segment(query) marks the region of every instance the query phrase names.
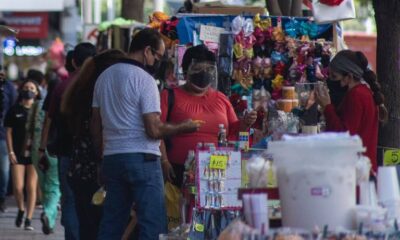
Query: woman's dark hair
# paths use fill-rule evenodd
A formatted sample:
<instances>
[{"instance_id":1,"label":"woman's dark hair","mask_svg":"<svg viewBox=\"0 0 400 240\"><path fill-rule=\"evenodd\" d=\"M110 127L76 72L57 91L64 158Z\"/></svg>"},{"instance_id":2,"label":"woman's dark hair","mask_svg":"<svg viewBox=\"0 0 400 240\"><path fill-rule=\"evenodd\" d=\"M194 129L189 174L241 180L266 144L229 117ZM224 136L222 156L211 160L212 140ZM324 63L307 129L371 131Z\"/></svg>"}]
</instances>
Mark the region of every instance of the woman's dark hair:
<instances>
[{"instance_id":1,"label":"woman's dark hair","mask_svg":"<svg viewBox=\"0 0 400 240\"><path fill-rule=\"evenodd\" d=\"M77 45L76 45L73 51L73 59L75 64L78 68L82 66L86 59L95 55L96 55L96 47L92 44L88 42L84 42Z\"/></svg>"},{"instance_id":2,"label":"woman's dark hair","mask_svg":"<svg viewBox=\"0 0 400 240\"><path fill-rule=\"evenodd\" d=\"M65 67L68 72L71 73L75 71L75 68L72 63L74 52L75 51L71 50L67 52L66 56Z\"/></svg>"},{"instance_id":3,"label":"woman's dark hair","mask_svg":"<svg viewBox=\"0 0 400 240\"><path fill-rule=\"evenodd\" d=\"M146 29L141 30L134 34L129 48L129 53L133 53L144 49L148 46L155 50L158 50L163 40L161 35L157 30L149 28L144 28Z\"/></svg>"},{"instance_id":4,"label":"woman's dark hair","mask_svg":"<svg viewBox=\"0 0 400 240\"><path fill-rule=\"evenodd\" d=\"M73 134L78 136L84 126L84 121L89 119L91 115L91 107L93 96L94 87L97 79L104 70L126 58L126 55L121 51L116 49L112 49L103 52L87 60L81 68L77 77L68 87L63 97L61 107L61 112L68 118L70 125L69 126Z\"/></svg>"},{"instance_id":5,"label":"woman's dark hair","mask_svg":"<svg viewBox=\"0 0 400 240\"><path fill-rule=\"evenodd\" d=\"M182 60L182 69L184 74L186 74L189 68L189 67L193 60L209 62L216 62L216 58L214 53L209 50L205 45L197 45L199 46L192 47L186 50Z\"/></svg>"},{"instance_id":6,"label":"woman's dark hair","mask_svg":"<svg viewBox=\"0 0 400 240\"><path fill-rule=\"evenodd\" d=\"M27 73L27 79L36 81L39 85L42 84L45 79L45 78L44 74L40 71L35 69L29 69Z\"/></svg>"},{"instance_id":7,"label":"woman's dark hair","mask_svg":"<svg viewBox=\"0 0 400 240\"><path fill-rule=\"evenodd\" d=\"M21 93L23 90L24 86L28 83L29 83L29 82L34 84L37 90L38 94L36 98L34 99L37 100L41 100L42 98L39 85L35 80L31 79L28 79L24 81L19 85L18 97L17 102L20 102L22 99Z\"/></svg>"},{"instance_id":8,"label":"woman's dark hair","mask_svg":"<svg viewBox=\"0 0 400 240\"><path fill-rule=\"evenodd\" d=\"M386 122L388 119L388 111L384 105L385 99L376 75L369 67L368 61L366 57L363 53L359 51L344 50L337 53L337 56L340 55L350 60L359 66L364 72L362 77L368 84L370 88L373 93L374 102L379 108L379 120L382 122ZM343 75L345 75L349 73L339 72ZM361 80L360 78L355 80Z\"/></svg>"}]
</instances>

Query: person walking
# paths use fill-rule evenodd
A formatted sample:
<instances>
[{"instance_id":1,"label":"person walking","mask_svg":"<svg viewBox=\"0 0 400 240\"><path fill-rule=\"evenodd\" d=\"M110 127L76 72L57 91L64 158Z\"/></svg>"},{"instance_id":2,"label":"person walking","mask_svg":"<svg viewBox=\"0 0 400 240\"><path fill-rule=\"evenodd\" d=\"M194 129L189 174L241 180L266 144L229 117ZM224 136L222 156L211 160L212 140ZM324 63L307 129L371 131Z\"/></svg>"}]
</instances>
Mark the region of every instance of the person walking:
<instances>
[{"instance_id":1,"label":"person walking","mask_svg":"<svg viewBox=\"0 0 400 240\"><path fill-rule=\"evenodd\" d=\"M81 69L80 73L73 83L67 89L62 102L61 110L69 123L69 127L74 139L72 160L70 168L68 172L68 180L75 197L76 209L79 221L80 239L96 239L102 214L102 207L92 204L92 198L94 194L100 187L97 177L97 172L98 165L94 155L92 139L90 133L91 107L94 87L98 77L105 69L127 57L121 50L112 49L114 50L108 50L87 60Z\"/></svg>"},{"instance_id":2,"label":"person walking","mask_svg":"<svg viewBox=\"0 0 400 240\"><path fill-rule=\"evenodd\" d=\"M75 208L75 202L73 193L67 181L67 173L71 163L73 140L72 134L69 130L65 118L60 111L61 101L65 91L69 85L76 77L81 67L86 59L96 54L96 49L93 44L84 42L76 45L73 51L72 63L76 70L70 75L70 77L60 83L55 89L51 97L48 115L45 121L47 123L43 128L40 149L42 150L46 149L48 135L51 124L54 124L57 132L56 135L56 154L58 159L59 177L62 197L61 204L62 211L61 222L65 230L65 240L75 240L79 239L79 228L78 219ZM45 154L41 151L40 158Z\"/></svg>"},{"instance_id":3,"label":"person walking","mask_svg":"<svg viewBox=\"0 0 400 240\"><path fill-rule=\"evenodd\" d=\"M32 217L35 209L37 189L37 174L32 162L32 148L36 116L38 112L38 105L37 100L41 100L41 97L38 84L33 80L27 80L21 85L18 99L16 104L7 112L4 123L6 130L6 139L9 157L10 162L12 166L13 192L17 203L18 213L15 222L16 227L21 227L25 212L24 193L24 187L26 187L27 201L27 212L25 220L25 230L33 230L31 223Z\"/></svg>"},{"instance_id":4,"label":"person walking","mask_svg":"<svg viewBox=\"0 0 400 240\"><path fill-rule=\"evenodd\" d=\"M134 35L131 42L127 61L111 66L100 75L96 83L93 97L91 126L92 136L97 158L100 162L104 154L101 169L107 193L105 201L98 239L102 240L121 239L128 223L131 206L135 203L138 222L138 239L158 239L159 233L167 233L166 213L165 208L163 182L160 159L160 139L166 136L177 134L197 131L200 127L199 123L189 120L175 125L162 123L160 119L160 97L156 82L151 74L156 72L158 64L165 52L165 46L160 33L152 29L144 29Z\"/></svg>"},{"instance_id":5,"label":"person walking","mask_svg":"<svg viewBox=\"0 0 400 240\"><path fill-rule=\"evenodd\" d=\"M0 213L5 213L7 208L6 205L5 200L7 193L9 180L10 170L10 165L6 143L6 133L5 128L3 125L5 116L7 112L15 103L17 99L17 91L13 84L6 79L4 72L0 71L0 122L1 120L0 129Z\"/></svg>"}]
</instances>

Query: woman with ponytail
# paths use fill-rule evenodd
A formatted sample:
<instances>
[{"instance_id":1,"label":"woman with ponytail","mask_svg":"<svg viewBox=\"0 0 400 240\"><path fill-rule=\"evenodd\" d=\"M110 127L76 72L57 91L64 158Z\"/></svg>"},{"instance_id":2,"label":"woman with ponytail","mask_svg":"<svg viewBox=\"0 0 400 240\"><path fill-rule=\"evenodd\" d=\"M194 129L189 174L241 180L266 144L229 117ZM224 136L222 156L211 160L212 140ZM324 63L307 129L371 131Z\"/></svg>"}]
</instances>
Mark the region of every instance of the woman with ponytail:
<instances>
[{"instance_id":1,"label":"woman with ponytail","mask_svg":"<svg viewBox=\"0 0 400 240\"><path fill-rule=\"evenodd\" d=\"M329 68L330 79L334 81L340 81L341 87L347 87L347 91L342 101L337 108L332 104L327 87L315 92L317 101L323 109L328 131L348 131L353 135L358 135L362 138L363 143L367 150L365 155L370 158L372 166L372 171L376 172L377 168L377 152L378 130L379 122L386 122L388 113L384 105L384 97L374 72L368 68L368 61L362 52L356 52L349 50L343 50L336 55L331 62Z\"/></svg>"}]
</instances>

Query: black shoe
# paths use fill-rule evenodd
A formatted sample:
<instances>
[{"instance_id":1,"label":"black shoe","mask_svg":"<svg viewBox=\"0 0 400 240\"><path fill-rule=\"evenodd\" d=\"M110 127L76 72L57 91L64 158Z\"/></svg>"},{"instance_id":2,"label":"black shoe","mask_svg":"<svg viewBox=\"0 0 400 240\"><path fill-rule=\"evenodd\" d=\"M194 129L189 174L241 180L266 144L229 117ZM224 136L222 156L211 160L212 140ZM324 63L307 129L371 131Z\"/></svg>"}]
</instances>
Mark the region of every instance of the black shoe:
<instances>
[{"instance_id":1,"label":"black shoe","mask_svg":"<svg viewBox=\"0 0 400 240\"><path fill-rule=\"evenodd\" d=\"M33 231L34 229L31 225L31 220L27 218L25 220L25 227L24 225L25 230L29 231Z\"/></svg>"},{"instance_id":2,"label":"black shoe","mask_svg":"<svg viewBox=\"0 0 400 240\"><path fill-rule=\"evenodd\" d=\"M15 225L19 228L21 227L23 219L24 213L24 211L19 210L15 221Z\"/></svg>"},{"instance_id":3,"label":"black shoe","mask_svg":"<svg viewBox=\"0 0 400 240\"><path fill-rule=\"evenodd\" d=\"M4 198L0 198L0 212L3 213L7 212L7 207L6 206L5 199Z\"/></svg>"},{"instance_id":4,"label":"black shoe","mask_svg":"<svg viewBox=\"0 0 400 240\"><path fill-rule=\"evenodd\" d=\"M40 219L41 219L42 227L42 231L45 235L49 235L49 234L53 233L53 229L51 228L50 228L49 224L49 220L46 214L43 212Z\"/></svg>"}]
</instances>

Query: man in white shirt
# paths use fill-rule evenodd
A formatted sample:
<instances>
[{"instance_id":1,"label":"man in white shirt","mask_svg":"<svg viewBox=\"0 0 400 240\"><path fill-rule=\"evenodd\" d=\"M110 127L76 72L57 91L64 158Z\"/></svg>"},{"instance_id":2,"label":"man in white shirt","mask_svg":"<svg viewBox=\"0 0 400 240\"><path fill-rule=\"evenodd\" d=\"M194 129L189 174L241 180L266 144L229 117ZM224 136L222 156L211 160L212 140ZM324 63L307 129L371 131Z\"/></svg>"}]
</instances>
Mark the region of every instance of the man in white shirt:
<instances>
[{"instance_id":1,"label":"man in white shirt","mask_svg":"<svg viewBox=\"0 0 400 240\"><path fill-rule=\"evenodd\" d=\"M138 221L139 233L139 239L158 239L158 235L167 231L162 172L159 159L160 153L160 140L166 136L197 131L200 125L191 120L175 125L161 123L160 117L160 99L158 89L155 81L151 74L155 72L159 62L165 51L165 46L159 33L152 29L143 29L133 37L129 52L129 60L111 66L100 75L96 83L93 99L92 132L95 147L98 157L105 156L101 165L107 191L107 195L98 240L121 239L129 218L130 208L135 202Z\"/></svg>"}]
</instances>

